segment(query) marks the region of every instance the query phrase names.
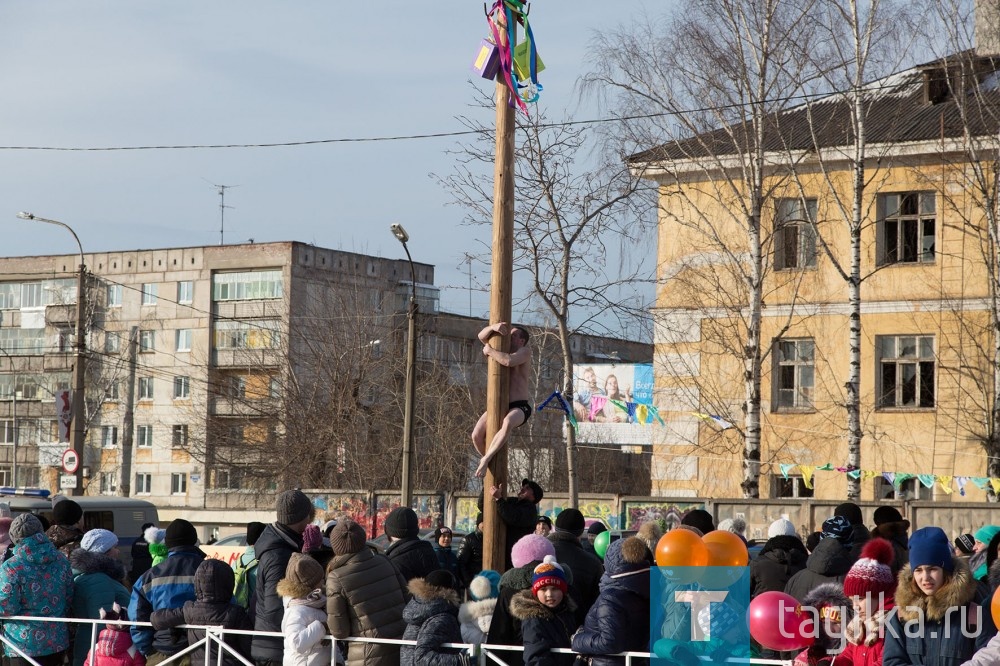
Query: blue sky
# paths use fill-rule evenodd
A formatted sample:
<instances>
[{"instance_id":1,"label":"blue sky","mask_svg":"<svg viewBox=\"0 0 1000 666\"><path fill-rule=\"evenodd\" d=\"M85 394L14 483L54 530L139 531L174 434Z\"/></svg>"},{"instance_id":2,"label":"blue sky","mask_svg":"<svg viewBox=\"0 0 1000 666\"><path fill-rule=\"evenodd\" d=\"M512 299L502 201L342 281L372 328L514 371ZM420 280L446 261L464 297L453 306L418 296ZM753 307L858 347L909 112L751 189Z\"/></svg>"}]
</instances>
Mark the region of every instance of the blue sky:
<instances>
[{"instance_id":1,"label":"blue sky","mask_svg":"<svg viewBox=\"0 0 1000 666\"><path fill-rule=\"evenodd\" d=\"M139 2L132 0L11 0L0 4L0 146L90 147L273 142L410 135L463 130L455 116L484 112L471 108L470 62L487 26L480 2L422 5L395 0L263 2L258 0ZM226 242L291 240L390 257L405 256L387 227L398 221L410 232L413 259L436 264L443 309L468 313L469 295L464 253L489 240L489 229L458 227L462 214L429 175L451 173L446 149L456 147L456 138L247 149L68 152L0 150L0 248L4 256L75 252L72 238L60 229L15 219L20 209L63 221L77 230L86 251L219 243L219 197L211 183L237 186L226 193ZM571 110L578 119L597 117L595 110L577 107L573 83L590 67L587 46L593 32L644 12L640 1L532 2L530 20L547 67L540 77L545 89L541 100L552 120ZM488 310L488 293L473 293L474 315ZM473 264L475 282L486 282L487 267Z\"/></svg>"}]
</instances>

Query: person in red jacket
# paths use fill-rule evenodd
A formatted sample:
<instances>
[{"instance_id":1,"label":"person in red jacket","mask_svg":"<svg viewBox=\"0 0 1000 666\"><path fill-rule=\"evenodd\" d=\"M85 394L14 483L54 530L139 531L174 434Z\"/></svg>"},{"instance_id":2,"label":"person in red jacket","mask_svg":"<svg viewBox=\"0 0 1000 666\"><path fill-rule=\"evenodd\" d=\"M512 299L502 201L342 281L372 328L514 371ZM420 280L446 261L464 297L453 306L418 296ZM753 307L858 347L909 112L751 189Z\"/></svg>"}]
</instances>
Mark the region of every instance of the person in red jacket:
<instances>
[{"instance_id":1,"label":"person in red jacket","mask_svg":"<svg viewBox=\"0 0 1000 666\"><path fill-rule=\"evenodd\" d=\"M897 580L892 571L894 548L891 542L881 538L874 538L865 544L859 560L852 566L844 582L844 593L851 600L855 610L855 616L845 629L846 646L842 654L836 660L837 666L881 666L884 644L884 629L888 616L893 609Z\"/></svg>"}]
</instances>

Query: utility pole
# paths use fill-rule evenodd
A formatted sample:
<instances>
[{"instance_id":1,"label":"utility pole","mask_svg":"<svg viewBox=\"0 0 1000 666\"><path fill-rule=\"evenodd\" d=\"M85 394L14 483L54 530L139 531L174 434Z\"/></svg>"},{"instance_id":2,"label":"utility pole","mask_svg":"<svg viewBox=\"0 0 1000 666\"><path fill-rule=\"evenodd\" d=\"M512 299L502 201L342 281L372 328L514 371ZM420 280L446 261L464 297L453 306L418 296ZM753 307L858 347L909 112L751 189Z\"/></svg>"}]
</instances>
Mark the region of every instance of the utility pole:
<instances>
[{"instance_id":1,"label":"utility pole","mask_svg":"<svg viewBox=\"0 0 1000 666\"><path fill-rule=\"evenodd\" d=\"M85 395L86 351L86 267L82 255L79 266L76 325L75 358L72 377L73 383L72 414L72 432L71 437L72 447L78 457L79 463L75 473L76 484L71 495L78 496L83 494L82 473L84 465L85 431Z\"/></svg>"},{"instance_id":2,"label":"utility pole","mask_svg":"<svg viewBox=\"0 0 1000 666\"><path fill-rule=\"evenodd\" d=\"M128 352L129 362L127 379L125 413L123 423L124 432L122 442L121 479L119 485L120 492L123 497L129 497L131 489L132 460L133 448L134 418L136 367L138 340L138 326L133 326L130 330Z\"/></svg>"},{"instance_id":3,"label":"utility pole","mask_svg":"<svg viewBox=\"0 0 1000 666\"><path fill-rule=\"evenodd\" d=\"M496 87L496 142L493 205L492 268L491 278L490 324L502 321L510 323L512 304L511 283L512 279L514 198L514 110L508 87L504 84L502 75L498 75ZM506 532L497 510L497 503L488 496L493 485L506 488L509 444L490 461L484 483L484 525L483 568L502 572L505 568ZM508 409L509 371L490 357L488 361L486 444L490 443L497 432ZM497 11L500 41L499 47L504 48L508 39L503 9ZM509 349L509 330L507 335L490 337L490 345L506 353ZM512 28L516 39L516 22Z\"/></svg>"}]
</instances>

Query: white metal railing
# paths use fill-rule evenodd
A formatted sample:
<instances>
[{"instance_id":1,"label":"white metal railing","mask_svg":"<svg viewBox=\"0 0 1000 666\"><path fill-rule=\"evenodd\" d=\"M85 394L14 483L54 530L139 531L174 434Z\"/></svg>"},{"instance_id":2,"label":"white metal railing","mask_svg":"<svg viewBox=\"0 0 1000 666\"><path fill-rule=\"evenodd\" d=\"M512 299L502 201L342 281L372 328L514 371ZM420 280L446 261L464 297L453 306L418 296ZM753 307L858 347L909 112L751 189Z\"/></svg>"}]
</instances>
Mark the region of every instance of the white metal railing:
<instances>
[{"instance_id":1,"label":"white metal railing","mask_svg":"<svg viewBox=\"0 0 1000 666\"><path fill-rule=\"evenodd\" d=\"M205 632L205 637L163 660L160 664L170 666L199 648L204 648L204 666L213 666L210 662L211 654L215 654L215 666L222 666L223 655L233 658L244 666L255 666L254 662L241 655L235 648L225 642L227 636L243 635L284 638L282 632L269 632L229 629L219 626L195 625L180 625L179 629L193 629ZM153 628L150 622L111 621L104 619L88 619L26 616L0 616L0 620L7 621L62 623L89 626L90 630L89 652L93 650L101 627L110 624ZM480 666L494 665L509 666L497 653L512 652L523 652L524 646L491 644L446 643L441 646L464 651ZM339 639L327 634L321 642L330 642L331 664L338 664L339 643L369 643L385 645L416 645L416 641L399 639L352 637ZM791 666L792 661L755 658L728 658L725 663L744 664L751 666ZM649 659L655 656L648 652L631 651L603 656L614 657L624 657L626 666L630 666L637 659ZM0 642L34 666L41 666L32 657L26 654L0 632ZM572 649L554 648L552 652L567 654L577 654ZM72 653L76 643L71 641L68 651ZM712 661L708 656L702 656L703 661Z\"/></svg>"}]
</instances>

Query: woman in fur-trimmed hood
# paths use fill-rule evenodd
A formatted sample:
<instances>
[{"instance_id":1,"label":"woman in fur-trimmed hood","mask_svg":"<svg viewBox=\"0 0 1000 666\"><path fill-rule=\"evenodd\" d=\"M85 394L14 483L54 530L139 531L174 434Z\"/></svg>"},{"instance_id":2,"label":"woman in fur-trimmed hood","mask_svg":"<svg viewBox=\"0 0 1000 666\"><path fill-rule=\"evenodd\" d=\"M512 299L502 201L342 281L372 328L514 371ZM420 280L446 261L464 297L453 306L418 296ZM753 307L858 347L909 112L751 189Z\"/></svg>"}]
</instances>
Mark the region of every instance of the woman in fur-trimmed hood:
<instances>
[{"instance_id":1,"label":"woman in fur-trimmed hood","mask_svg":"<svg viewBox=\"0 0 1000 666\"><path fill-rule=\"evenodd\" d=\"M81 542L81 547L71 553L69 560L74 578L74 590L72 600L72 616L81 619L100 619L101 610L110 610L116 602L123 607L127 607L130 599L130 592L126 585L125 565L118 559L118 539L112 532L102 529L92 529L85 534ZM78 625L74 642L73 666L82 666L89 650L91 639L90 625Z\"/></svg>"},{"instance_id":2,"label":"woman in fur-trimmed hood","mask_svg":"<svg viewBox=\"0 0 1000 666\"><path fill-rule=\"evenodd\" d=\"M989 611L983 609L983 603L989 601L977 595L977 585L966 562L954 557L950 541L939 527L926 527L914 532L909 541L909 564L900 571L895 596L897 613L890 618L885 638L882 666L926 665L931 666L956 666L970 659L974 653L984 647L996 631Z\"/></svg>"},{"instance_id":3,"label":"woman in fur-trimmed hood","mask_svg":"<svg viewBox=\"0 0 1000 666\"><path fill-rule=\"evenodd\" d=\"M459 599L453 574L444 570L435 570L423 578L414 578L407 584L412 597L403 611L403 618L407 624L402 639L416 641L416 645L403 645L400 650L400 666L469 666L469 657L458 649L441 647L446 643L461 643L462 639L458 617Z\"/></svg>"}]
</instances>

